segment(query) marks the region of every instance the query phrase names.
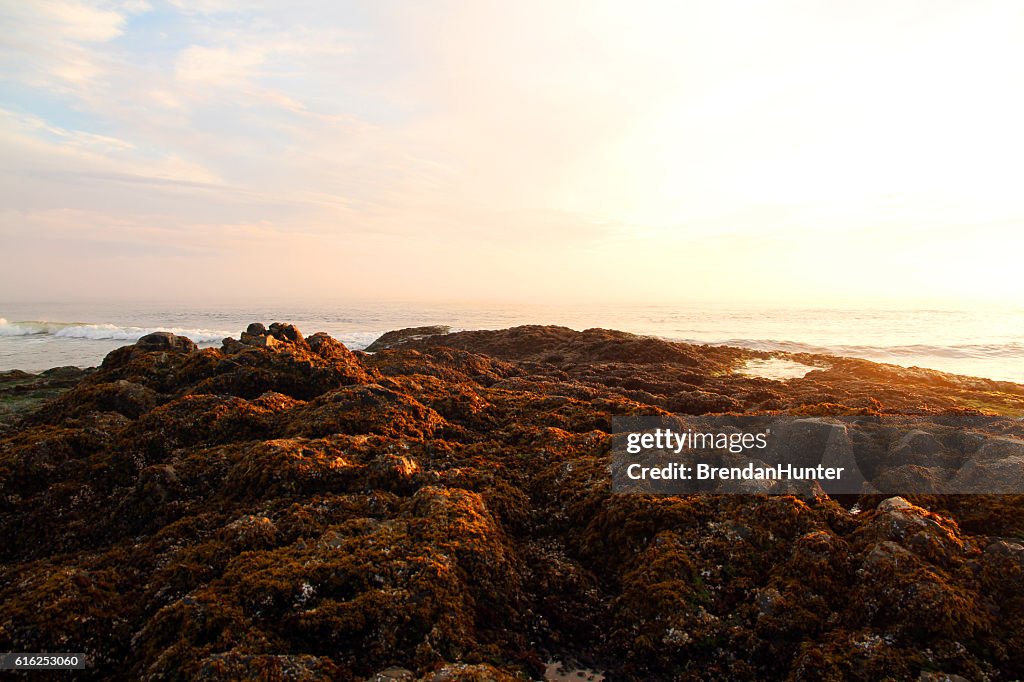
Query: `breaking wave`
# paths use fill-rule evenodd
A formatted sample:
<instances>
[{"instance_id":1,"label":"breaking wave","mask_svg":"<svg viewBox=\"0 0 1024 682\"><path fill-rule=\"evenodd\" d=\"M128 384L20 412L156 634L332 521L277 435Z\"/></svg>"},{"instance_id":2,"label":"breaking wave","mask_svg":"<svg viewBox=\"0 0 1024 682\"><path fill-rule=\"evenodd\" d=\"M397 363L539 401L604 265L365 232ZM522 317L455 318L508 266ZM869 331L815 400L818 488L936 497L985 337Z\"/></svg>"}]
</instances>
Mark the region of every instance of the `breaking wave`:
<instances>
[{"instance_id":1,"label":"breaking wave","mask_svg":"<svg viewBox=\"0 0 1024 682\"><path fill-rule=\"evenodd\" d=\"M107 324L74 323L43 321L26 321L10 322L0 317L0 337L45 336L82 339L135 341L147 334L157 331L166 331L189 338L198 343L218 343L226 337L231 336L231 332L206 329L192 329L169 327L150 328Z\"/></svg>"},{"instance_id":2,"label":"breaking wave","mask_svg":"<svg viewBox=\"0 0 1024 682\"><path fill-rule=\"evenodd\" d=\"M343 343L348 348L352 350L360 350L364 349L389 330L380 331L356 332L349 332L336 334L332 334L335 338Z\"/></svg>"}]
</instances>

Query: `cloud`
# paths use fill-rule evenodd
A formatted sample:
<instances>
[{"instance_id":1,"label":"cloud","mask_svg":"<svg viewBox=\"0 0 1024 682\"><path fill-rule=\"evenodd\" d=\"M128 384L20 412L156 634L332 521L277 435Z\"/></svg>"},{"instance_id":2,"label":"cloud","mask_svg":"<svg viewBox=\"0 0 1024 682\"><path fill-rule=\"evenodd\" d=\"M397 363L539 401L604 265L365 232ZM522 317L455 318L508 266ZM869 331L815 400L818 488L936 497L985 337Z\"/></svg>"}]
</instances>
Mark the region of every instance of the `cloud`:
<instances>
[{"instance_id":1,"label":"cloud","mask_svg":"<svg viewBox=\"0 0 1024 682\"><path fill-rule=\"evenodd\" d=\"M41 0L37 2L12 2L0 4L0 23L5 27L0 43L0 72L13 80L39 89L61 92L73 92L94 82L103 74L105 56L96 49L123 35L130 14L147 9L146 3L130 2L103 6L69 0Z\"/></svg>"},{"instance_id":2,"label":"cloud","mask_svg":"<svg viewBox=\"0 0 1024 682\"><path fill-rule=\"evenodd\" d=\"M35 3L11 3L22 7L15 9L16 18L22 20L21 29L27 28L31 31L44 31L54 40L76 42L106 42L122 34L125 18L121 12L88 5L84 3L58 0L43 0Z\"/></svg>"},{"instance_id":3,"label":"cloud","mask_svg":"<svg viewBox=\"0 0 1024 682\"><path fill-rule=\"evenodd\" d=\"M63 249L68 263L84 239L136 257L163 273L214 252L228 264L208 278L226 290L367 287L381 258L393 273L391 294L424 286L439 297L466 291L544 296L545 275L578 294L686 292L713 279L707 270L649 273L642 265L649 252L684 252L693 241L720 238L731 247L790 229L847 234L869 227L946 229L977 216L1002 224L1024 215L1011 162L1024 152L1016 121L1024 115L1024 100L1006 84L1020 80L1021 10L1013 5L905 2L854 10L800 3L646 3L540 2L339 3L317 0L280 3L207 0L150 4L135 2L26 2L1 5L0 74L6 92L0 103L0 204L17 210L0 216L0 228L23 260L0 278L7 285ZM285 257L295 259L286 282L247 281L245 272L283 271ZM760 291L779 274L748 260ZM122 282L112 278L93 287L116 293ZM340 267L347 273L344 285L331 283Z\"/></svg>"},{"instance_id":4,"label":"cloud","mask_svg":"<svg viewBox=\"0 0 1024 682\"><path fill-rule=\"evenodd\" d=\"M175 73L177 79L187 82L196 82L214 85L236 84L248 80L254 68L264 61L264 53L258 49L236 50L225 48L213 48L194 45L184 50L177 58Z\"/></svg>"}]
</instances>

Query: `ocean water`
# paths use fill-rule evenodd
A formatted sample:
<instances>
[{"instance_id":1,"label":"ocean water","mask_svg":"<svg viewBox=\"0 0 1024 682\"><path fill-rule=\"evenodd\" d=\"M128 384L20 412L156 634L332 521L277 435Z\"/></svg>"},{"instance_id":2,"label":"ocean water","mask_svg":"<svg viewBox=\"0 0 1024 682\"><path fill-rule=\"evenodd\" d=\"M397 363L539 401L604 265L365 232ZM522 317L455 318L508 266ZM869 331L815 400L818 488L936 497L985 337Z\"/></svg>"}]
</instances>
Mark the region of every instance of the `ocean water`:
<instances>
[{"instance_id":1,"label":"ocean water","mask_svg":"<svg viewBox=\"0 0 1024 682\"><path fill-rule=\"evenodd\" d=\"M354 349L364 348L383 332L405 327L444 323L455 329L498 329L521 324L557 324L577 329L602 327L690 342L734 345L765 350L826 353L1024 383L1024 309L852 309L685 305L588 305L584 306L361 303L333 303L290 305L223 305L206 308L162 305L117 305L50 303L26 304L0 303L0 369L36 371L59 365L97 366L108 352L153 330L166 330L187 336L203 345L217 345L224 336L236 336L251 322L287 321L296 324L305 335L324 330Z\"/></svg>"}]
</instances>

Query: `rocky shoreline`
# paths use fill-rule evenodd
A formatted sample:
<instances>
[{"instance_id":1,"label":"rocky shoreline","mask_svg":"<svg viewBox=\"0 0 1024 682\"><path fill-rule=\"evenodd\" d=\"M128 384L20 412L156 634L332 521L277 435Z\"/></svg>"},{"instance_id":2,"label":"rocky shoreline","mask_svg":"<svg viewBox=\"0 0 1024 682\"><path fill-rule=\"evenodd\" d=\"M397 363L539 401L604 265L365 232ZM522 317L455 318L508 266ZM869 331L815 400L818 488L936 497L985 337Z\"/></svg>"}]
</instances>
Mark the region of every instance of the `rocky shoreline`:
<instances>
[{"instance_id":1,"label":"rocky shoreline","mask_svg":"<svg viewBox=\"0 0 1024 682\"><path fill-rule=\"evenodd\" d=\"M607 679L1016 679L1024 676L1024 498L1018 496L798 497L612 495L608 472L611 416L646 414L779 413L797 415L978 414L1024 416L1024 386L847 358L680 344L613 331L527 326L498 331L407 330L383 341L375 353L352 352L324 333L305 337L291 324L253 325L218 349L198 349L190 340L161 332L112 352L97 369L0 376L0 561L0 651L86 651L92 679L485 680L542 679L552 660L604 672ZM744 362L779 357L819 368L785 383L738 373Z\"/></svg>"}]
</instances>

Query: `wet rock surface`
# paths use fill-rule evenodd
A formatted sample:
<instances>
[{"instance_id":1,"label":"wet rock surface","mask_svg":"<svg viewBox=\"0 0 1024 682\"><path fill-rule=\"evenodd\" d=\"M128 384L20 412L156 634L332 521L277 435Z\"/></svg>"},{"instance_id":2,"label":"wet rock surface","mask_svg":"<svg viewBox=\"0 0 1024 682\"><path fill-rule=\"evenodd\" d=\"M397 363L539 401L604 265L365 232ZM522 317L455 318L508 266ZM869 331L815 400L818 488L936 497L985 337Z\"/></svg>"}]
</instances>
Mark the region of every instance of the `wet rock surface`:
<instances>
[{"instance_id":1,"label":"wet rock surface","mask_svg":"<svg viewBox=\"0 0 1024 682\"><path fill-rule=\"evenodd\" d=\"M426 337L369 355L354 353L324 333L305 337L290 324L254 325L218 349L199 349L164 335L113 351L96 371L67 378L75 386L12 421L0 440L0 651L86 651L92 679L435 680L541 679L553 660L604 673L606 679L1016 679L1024 676L1024 498L1011 496L801 497L612 495L609 480L610 419L612 415L779 411L799 415L992 412L1024 415L1024 386L839 358L791 357L822 369L785 382L736 375L733 368L766 354L741 349L677 344L610 331L533 327ZM941 460L944 448L915 432L916 451Z\"/></svg>"},{"instance_id":2,"label":"wet rock surface","mask_svg":"<svg viewBox=\"0 0 1024 682\"><path fill-rule=\"evenodd\" d=\"M43 402L57 396L75 385L92 370L68 366L53 368L37 374L16 370L0 371L0 434L7 430L22 417L35 410Z\"/></svg>"},{"instance_id":3,"label":"wet rock surface","mask_svg":"<svg viewBox=\"0 0 1024 682\"><path fill-rule=\"evenodd\" d=\"M408 328L387 332L364 349L368 352L375 352L413 341L421 340L428 337L448 334L451 327L444 325L433 325Z\"/></svg>"}]
</instances>

